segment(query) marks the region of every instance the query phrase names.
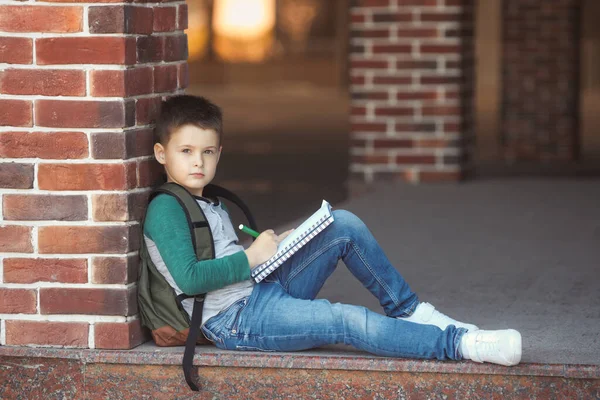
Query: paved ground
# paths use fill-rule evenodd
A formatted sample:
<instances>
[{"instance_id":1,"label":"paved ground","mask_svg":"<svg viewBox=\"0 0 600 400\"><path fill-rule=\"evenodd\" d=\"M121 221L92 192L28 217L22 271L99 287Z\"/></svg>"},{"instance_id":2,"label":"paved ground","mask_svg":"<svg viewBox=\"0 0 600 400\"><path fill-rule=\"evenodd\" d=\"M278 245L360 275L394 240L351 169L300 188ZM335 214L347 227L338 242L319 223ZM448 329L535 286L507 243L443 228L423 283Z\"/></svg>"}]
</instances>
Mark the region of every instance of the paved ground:
<instances>
[{"instance_id":1,"label":"paved ground","mask_svg":"<svg viewBox=\"0 0 600 400\"><path fill-rule=\"evenodd\" d=\"M507 179L479 180L457 185L451 184L414 186L405 184L380 185L372 193L335 205L355 212L367 223L393 263L423 300L430 302L451 316L477 324L483 329L516 328L522 333L524 341L523 362L552 363L600 364L600 180L536 179ZM364 305L376 311L381 311L377 302L352 276L341 263L321 292L321 296L331 300Z\"/></svg>"}]
</instances>

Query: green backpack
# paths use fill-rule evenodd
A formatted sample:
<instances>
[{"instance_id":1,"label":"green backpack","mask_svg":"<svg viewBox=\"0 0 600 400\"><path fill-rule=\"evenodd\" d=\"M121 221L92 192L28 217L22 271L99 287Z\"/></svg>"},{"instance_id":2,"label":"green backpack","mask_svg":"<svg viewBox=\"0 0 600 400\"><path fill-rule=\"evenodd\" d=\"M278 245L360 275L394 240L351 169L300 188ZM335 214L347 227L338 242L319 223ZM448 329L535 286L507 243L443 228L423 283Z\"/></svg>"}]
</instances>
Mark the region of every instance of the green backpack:
<instances>
[{"instance_id":1,"label":"green backpack","mask_svg":"<svg viewBox=\"0 0 600 400\"><path fill-rule=\"evenodd\" d=\"M193 295L181 294L177 296L174 290L155 266L150 257L142 235L140 250L140 262L138 282L138 306L142 325L150 329L155 343L159 346L180 346L185 344L183 363L183 368L186 381L192 390L199 391L198 386L192 381L191 372L196 344L210 344L210 342L200 334L200 327L202 319L202 311L205 294ZM214 243L211 231L203 211L192 194L183 187L175 183L170 182L162 185L150 194L149 202L159 194L164 193L175 197L183 208L187 217L193 244L195 248L198 260L214 259ZM230 201L235 204L241 209L248 221L249 226L257 230L255 221L247 206L240 198L231 192L216 185L208 184L203 191L203 196L210 198L222 198ZM185 299L195 297L191 321L181 302Z\"/></svg>"}]
</instances>

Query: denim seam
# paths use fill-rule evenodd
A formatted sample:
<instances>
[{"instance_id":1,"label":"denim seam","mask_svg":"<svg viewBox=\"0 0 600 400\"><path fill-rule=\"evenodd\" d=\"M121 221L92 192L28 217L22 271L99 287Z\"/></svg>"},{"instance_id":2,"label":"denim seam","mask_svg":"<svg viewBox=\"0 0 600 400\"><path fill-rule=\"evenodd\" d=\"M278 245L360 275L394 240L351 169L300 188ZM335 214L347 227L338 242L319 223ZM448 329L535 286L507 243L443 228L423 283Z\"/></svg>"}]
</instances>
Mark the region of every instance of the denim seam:
<instances>
[{"instance_id":1,"label":"denim seam","mask_svg":"<svg viewBox=\"0 0 600 400\"><path fill-rule=\"evenodd\" d=\"M343 241L348 239L344 238L338 238L325 246L319 251L314 253L291 273L290 274L287 279L284 286L283 286L286 291L288 290L290 282L297 276L309 265L319 257L334 246Z\"/></svg>"},{"instance_id":2,"label":"denim seam","mask_svg":"<svg viewBox=\"0 0 600 400\"><path fill-rule=\"evenodd\" d=\"M380 285L381 285L397 307L401 304L384 280L379 277L368 263L363 257L357 246L351 241L350 242L353 249L356 253L363 263L375 278Z\"/></svg>"},{"instance_id":3,"label":"denim seam","mask_svg":"<svg viewBox=\"0 0 600 400\"><path fill-rule=\"evenodd\" d=\"M399 301L390 289L388 285L376 274L372 268L364 258L351 238L347 238L338 238L322 248L320 252L315 253L291 273L286 282L284 288L287 290L292 279L293 279L303 271L308 265L314 261L324 253L339 243L345 242L350 244L352 248L368 270L369 270L397 307L400 307Z\"/></svg>"}]
</instances>

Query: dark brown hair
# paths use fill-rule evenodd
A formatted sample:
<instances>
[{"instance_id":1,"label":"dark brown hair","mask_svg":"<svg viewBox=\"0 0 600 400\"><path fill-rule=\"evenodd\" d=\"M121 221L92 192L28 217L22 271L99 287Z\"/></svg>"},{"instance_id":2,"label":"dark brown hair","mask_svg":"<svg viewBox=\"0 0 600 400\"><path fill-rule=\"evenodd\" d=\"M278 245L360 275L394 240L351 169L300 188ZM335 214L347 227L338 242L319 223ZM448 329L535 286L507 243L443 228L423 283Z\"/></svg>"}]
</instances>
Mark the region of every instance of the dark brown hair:
<instances>
[{"instance_id":1,"label":"dark brown hair","mask_svg":"<svg viewBox=\"0 0 600 400\"><path fill-rule=\"evenodd\" d=\"M222 118L222 112L219 107L203 97L188 95L177 95L169 98L161 103L161 110L154 129L154 143L167 144L172 133L183 126L188 125L193 125L203 129L210 129L215 131L221 140L223 127Z\"/></svg>"}]
</instances>

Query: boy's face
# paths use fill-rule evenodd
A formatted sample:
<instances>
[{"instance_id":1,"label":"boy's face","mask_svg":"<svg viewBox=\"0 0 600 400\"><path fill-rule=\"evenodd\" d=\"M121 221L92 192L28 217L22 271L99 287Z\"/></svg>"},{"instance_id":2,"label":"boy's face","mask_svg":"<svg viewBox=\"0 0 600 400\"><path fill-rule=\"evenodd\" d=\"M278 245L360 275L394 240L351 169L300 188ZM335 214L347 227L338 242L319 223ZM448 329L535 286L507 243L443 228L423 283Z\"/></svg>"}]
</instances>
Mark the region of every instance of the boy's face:
<instances>
[{"instance_id":1,"label":"boy's face","mask_svg":"<svg viewBox=\"0 0 600 400\"><path fill-rule=\"evenodd\" d=\"M191 125L184 125L171 134L168 143L164 146L158 142L154 146L155 157L165 168L169 182L174 182L179 184L195 195L202 196L203 188L213 180L221 152L219 137L214 130L207 130Z\"/></svg>"}]
</instances>

